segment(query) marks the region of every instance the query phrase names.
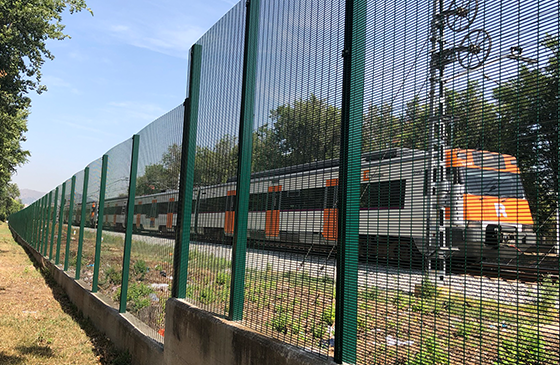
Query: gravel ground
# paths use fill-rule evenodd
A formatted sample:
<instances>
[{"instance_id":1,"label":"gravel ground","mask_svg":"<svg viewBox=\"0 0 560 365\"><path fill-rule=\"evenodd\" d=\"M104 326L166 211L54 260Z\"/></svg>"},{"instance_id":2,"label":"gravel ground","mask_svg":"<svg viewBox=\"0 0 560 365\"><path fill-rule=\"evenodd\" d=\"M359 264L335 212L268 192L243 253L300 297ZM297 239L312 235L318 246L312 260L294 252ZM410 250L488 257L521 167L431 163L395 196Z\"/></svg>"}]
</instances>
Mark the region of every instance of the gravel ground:
<instances>
[{"instance_id":1,"label":"gravel ground","mask_svg":"<svg viewBox=\"0 0 560 365\"><path fill-rule=\"evenodd\" d=\"M441 281L441 272L405 269L389 266L363 263L358 265L358 283L361 288L377 286L380 290L401 291L407 293L414 293L416 286L420 284L426 275L435 285L447 288L449 292L456 294L464 294L466 298L477 300L495 300L507 305L518 305L534 303L538 288L536 284L517 281L482 277L463 274L446 274ZM260 270L287 271L299 271L304 270L309 276L335 278L336 268L336 261L325 257L307 256L300 254L249 249L247 253L246 263L248 268ZM231 259L231 246L199 242L191 242L190 248L222 258ZM133 240L160 245L171 246L175 245L173 239L140 235L134 235ZM113 232L104 232L105 234L120 235L124 234Z\"/></svg>"}]
</instances>

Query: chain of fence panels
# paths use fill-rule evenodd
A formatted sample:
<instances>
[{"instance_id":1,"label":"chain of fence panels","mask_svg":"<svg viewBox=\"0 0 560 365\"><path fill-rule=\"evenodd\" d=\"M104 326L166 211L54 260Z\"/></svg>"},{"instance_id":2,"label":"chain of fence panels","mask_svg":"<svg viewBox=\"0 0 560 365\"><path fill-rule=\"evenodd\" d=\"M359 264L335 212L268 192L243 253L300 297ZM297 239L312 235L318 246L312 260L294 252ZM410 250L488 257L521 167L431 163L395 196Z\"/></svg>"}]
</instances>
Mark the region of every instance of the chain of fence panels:
<instances>
[{"instance_id":1,"label":"chain of fence panels","mask_svg":"<svg viewBox=\"0 0 560 365\"><path fill-rule=\"evenodd\" d=\"M559 172L559 7L555 1L472 0L396 1L251 0L238 3L191 48L187 100L40 199L8 220L13 229L44 256L113 299L120 311L129 311L153 328L154 336L164 336L165 301L173 294L215 314L235 320L266 335L339 362L365 364L555 364L559 363Z\"/></svg>"}]
</instances>

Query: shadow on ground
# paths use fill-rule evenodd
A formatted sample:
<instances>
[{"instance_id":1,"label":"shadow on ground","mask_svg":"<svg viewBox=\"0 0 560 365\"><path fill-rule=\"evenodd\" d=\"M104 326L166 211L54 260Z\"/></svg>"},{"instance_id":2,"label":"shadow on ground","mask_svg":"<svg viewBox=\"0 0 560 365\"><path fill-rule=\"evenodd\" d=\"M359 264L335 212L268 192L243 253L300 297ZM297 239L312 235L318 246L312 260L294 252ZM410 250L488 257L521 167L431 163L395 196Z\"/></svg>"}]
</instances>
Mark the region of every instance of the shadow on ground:
<instances>
[{"instance_id":1,"label":"shadow on ground","mask_svg":"<svg viewBox=\"0 0 560 365\"><path fill-rule=\"evenodd\" d=\"M130 365L131 361L129 353L118 349L111 343L110 339L97 329L89 319L84 317L82 313L70 300L62 288L55 281L50 271L39 266L29 248L22 245L26 253L32 262L34 266L41 274L52 292L54 299L58 301L63 311L71 317L84 331L91 341L93 346L93 351L102 365ZM23 354L33 353L42 356L48 356L42 346L22 346L17 349ZM16 365L22 363L23 359L16 356L7 356L0 352L0 364L12 364Z\"/></svg>"}]
</instances>

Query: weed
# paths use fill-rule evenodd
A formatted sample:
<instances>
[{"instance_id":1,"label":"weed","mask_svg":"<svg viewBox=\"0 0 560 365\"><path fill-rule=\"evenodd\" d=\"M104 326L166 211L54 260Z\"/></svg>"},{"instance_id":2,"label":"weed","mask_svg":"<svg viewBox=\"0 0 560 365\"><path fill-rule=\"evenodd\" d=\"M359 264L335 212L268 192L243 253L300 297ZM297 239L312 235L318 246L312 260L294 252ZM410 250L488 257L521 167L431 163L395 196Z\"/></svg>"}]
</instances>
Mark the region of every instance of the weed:
<instances>
[{"instance_id":1,"label":"weed","mask_svg":"<svg viewBox=\"0 0 560 365\"><path fill-rule=\"evenodd\" d=\"M432 282L427 275L425 276L424 276L420 285L420 289L419 296L422 298L430 298L435 297L437 293L437 289L435 285Z\"/></svg>"},{"instance_id":2,"label":"weed","mask_svg":"<svg viewBox=\"0 0 560 365\"><path fill-rule=\"evenodd\" d=\"M424 345L421 349L419 353L417 353L413 359L408 362L408 365L440 365L449 363L449 353L443 349L439 345L435 336L430 336L432 337L428 337Z\"/></svg>"},{"instance_id":3,"label":"weed","mask_svg":"<svg viewBox=\"0 0 560 365\"><path fill-rule=\"evenodd\" d=\"M316 338L320 339L324 337L326 332L326 329L324 325L322 324L313 324L312 329L311 329L313 337Z\"/></svg>"},{"instance_id":4,"label":"weed","mask_svg":"<svg viewBox=\"0 0 560 365\"><path fill-rule=\"evenodd\" d=\"M534 297L538 311L542 311L547 312L555 306L556 302L558 296L559 286L558 282L555 283L550 276L546 276L537 288L537 292Z\"/></svg>"},{"instance_id":5,"label":"weed","mask_svg":"<svg viewBox=\"0 0 560 365\"><path fill-rule=\"evenodd\" d=\"M122 281L121 272L122 271L116 270L113 266L109 266L109 267L106 271L105 269L105 274L106 280L115 285L120 285Z\"/></svg>"},{"instance_id":6,"label":"weed","mask_svg":"<svg viewBox=\"0 0 560 365\"><path fill-rule=\"evenodd\" d=\"M270 323L273 329L278 332L285 334L287 333L289 328L289 324L291 321L291 317L289 313L283 311L281 312L277 312L272 318Z\"/></svg>"},{"instance_id":7,"label":"weed","mask_svg":"<svg viewBox=\"0 0 560 365\"><path fill-rule=\"evenodd\" d=\"M505 365L524 364L534 364L536 365L544 363L540 360L548 357L546 353L544 343L537 329L533 327L525 325L523 325L518 328L517 335L509 333L504 335L499 349L498 350L498 357L495 364Z\"/></svg>"},{"instance_id":8,"label":"weed","mask_svg":"<svg viewBox=\"0 0 560 365\"><path fill-rule=\"evenodd\" d=\"M221 272L216 275L215 283L219 285L225 285L230 283L231 281L231 275L225 272Z\"/></svg>"},{"instance_id":9,"label":"weed","mask_svg":"<svg viewBox=\"0 0 560 365\"><path fill-rule=\"evenodd\" d=\"M403 310L407 308L412 304L413 300L410 295L401 292L397 292L395 296L392 298L392 302L399 310Z\"/></svg>"},{"instance_id":10,"label":"weed","mask_svg":"<svg viewBox=\"0 0 560 365\"><path fill-rule=\"evenodd\" d=\"M378 287L374 286L370 287L366 287L361 293L361 297L366 300L375 300L377 299L379 295L379 291Z\"/></svg>"},{"instance_id":11,"label":"weed","mask_svg":"<svg viewBox=\"0 0 560 365\"><path fill-rule=\"evenodd\" d=\"M335 320L335 305L333 304L322 312L321 317L321 321L329 326L332 326Z\"/></svg>"},{"instance_id":12,"label":"weed","mask_svg":"<svg viewBox=\"0 0 560 365\"><path fill-rule=\"evenodd\" d=\"M148 268L146 262L143 260L138 260L134 263L133 268L134 275L139 279L137 280L144 280L144 278L147 272L148 272Z\"/></svg>"},{"instance_id":13,"label":"weed","mask_svg":"<svg viewBox=\"0 0 560 365\"><path fill-rule=\"evenodd\" d=\"M151 300L149 296L154 292L151 288L143 283L130 283L127 292L127 307L131 312L136 313L141 310L141 309L150 305ZM113 299L116 301L118 301L121 295L121 288L119 288L116 293Z\"/></svg>"},{"instance_id":14,"label":"weed","mask_svg":"<svg viewBox=\"0 0 560 365\"><path fill-rule=\"evenodd\" d=\"M199 301L204 304L209 304L215 302L216 298L216 296L212 288L203 288L199 293Z\"/></svg>"}]
</instances>

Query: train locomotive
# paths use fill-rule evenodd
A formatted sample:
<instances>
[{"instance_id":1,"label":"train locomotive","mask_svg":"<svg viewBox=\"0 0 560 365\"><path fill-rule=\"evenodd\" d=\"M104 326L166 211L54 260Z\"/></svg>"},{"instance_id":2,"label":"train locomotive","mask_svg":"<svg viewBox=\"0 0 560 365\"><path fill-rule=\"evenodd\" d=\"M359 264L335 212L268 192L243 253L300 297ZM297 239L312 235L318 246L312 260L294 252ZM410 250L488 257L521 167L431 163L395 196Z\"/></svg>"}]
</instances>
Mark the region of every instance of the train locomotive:
<instances>
[{"instance_id":1,"label":"train locomotive","mask_svg":"<svg viewBox=\"0 0 560 365\"><path fill-rule=\"evenodd\" d=\"M447 243L451 257L479 260L488 257L515 255L535 245L536 241L529 205L524 193L516 160L513 156L480 150L450 149L446 151L446 179L449 183L443 197L437 197L444 200ZM421 150L393 148L367 153L362 156L360 193L359 248L361 257L379 256L395 259L413 260L432 255L433 251L427 239L428 193L430 178L427 153ZM333 252L338 238L338 160L327 160L254 173L251 177L249 202L248 241L279 248L293 247L320 252ZM230 242L234 232L236 196L236 178L231 178L226 183L193 188L192 200L191 235L192 239L222 243ZM135 232L157 235L175 235L177 222L178 190L135 197L133 227ZM100 221L106 229L120 231L125 230L126 198L112 198L105 201L104 215ZM88 202L88 224L95 225L96 202Z\"/></svg>"}]
</instances>

